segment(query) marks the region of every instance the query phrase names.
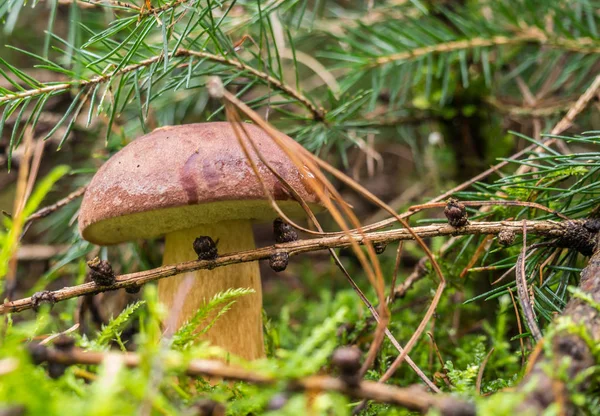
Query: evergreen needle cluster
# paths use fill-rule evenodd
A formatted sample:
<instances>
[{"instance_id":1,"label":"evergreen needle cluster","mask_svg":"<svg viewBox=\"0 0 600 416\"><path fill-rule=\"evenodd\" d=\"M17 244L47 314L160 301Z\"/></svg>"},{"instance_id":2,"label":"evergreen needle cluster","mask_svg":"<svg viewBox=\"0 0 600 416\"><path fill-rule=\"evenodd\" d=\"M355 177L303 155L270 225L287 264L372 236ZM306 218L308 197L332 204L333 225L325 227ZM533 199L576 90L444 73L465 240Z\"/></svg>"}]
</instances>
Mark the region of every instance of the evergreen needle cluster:
<instances>
[{"instance_id":1,"label":"evergreen needle cluster","mask_svg":"<svg viewBox=\"0 0 600 416\"><path fill-rule=\"evenodd\" d=\"M161 241L131 243L120 248L98 248L82 240L76 229L77 197L71 198L46 217L32 222L30 215L85 185L102 162L137 137L160 126L226 119L224 104L210 97L205 85L217 75L229 92L312 152L372 189L402 214L414 203L424 203L501 161L501 167L452 195L464 201L496 201L498 205L467 209L471 221L557 220L556 213L578 224L600 218L600 142L598 108L600 53L600 3L595 0L536 0L468 1L388 0L375 2L284 0L4 0L0 2L0 198L0 280L4 297L12 300L86 282L86 261L92 254L110 260L120 275L160 266ZM341 374L330 361L335 348L352 344L366 353L374 342L378 316L360 302L357 291L376 304L377 294L353 254L344 248L339 252L347 272L357 282L354 290L329 260L312 253L295 257L284 277L272 277L266 282L264 327L267 358L248 363L202 341L202 335L250 289L231 290L216 295L173 335L166 337L161 324L166 314L151 283L144 286L139 296L114 292L53 302L48 292L35 311L8 314L0 320L0 414L59 415L66 409L77 415L139 414L192 415L225 406L227 414L352 414L411 414L409 410L376 401L360 404L351 395L327 390L300 392L292 383L316 374ZM541 235L512 236L508 244L495 235L472 234L427 240L448 283L424 337L410 350L410 359L442 394L449 394L487 414L514 414L528 392L499 392L518 385L526 371L525 361L538 353L530 328L535 324L550 340L567 331L584 340L598 359L598 334L566 317L556 320L573 297L598 309L598 299L577 285L589 258L576 248ZM379 256L388 294L412 271L416 277L399 298L390 299L389 334L363 378L378 381L401 352L393 340L404 346L419 325L438 283L429 265L413 267L424 254L417 244L406 242L400 263L394 246ZM569 393L549 409L560 414L568 405L585 414L599 414L598 378L593 365L573 378L564 362L548 369ZM38 363L30 347L33 342L60 349L59 334L66 331L80 349L105 354L101 365ZM186 366L196 359L218 359L257 376L275 378L277 383L217 382L191 376ZM20 247L33 244L63 248L40 268L19 257ZM363 219L379 216L357 193L338 183L342 195ZM408 366L403 364L387 383L407 387L424 381ZM442 222L441 209L423 209L409 219L412 225ZM531 311L524 307L514 267L523 264L523 277ZM109 352L135 351L140 360L134 367ZM545 211L529 205L503 205L502 201L536 203L549 208ZM571 129L552 130L560 121ZM552 358L552 347L540 352ZM511 156L533 143L527 152Z\"/></svg>"}]
</instances>

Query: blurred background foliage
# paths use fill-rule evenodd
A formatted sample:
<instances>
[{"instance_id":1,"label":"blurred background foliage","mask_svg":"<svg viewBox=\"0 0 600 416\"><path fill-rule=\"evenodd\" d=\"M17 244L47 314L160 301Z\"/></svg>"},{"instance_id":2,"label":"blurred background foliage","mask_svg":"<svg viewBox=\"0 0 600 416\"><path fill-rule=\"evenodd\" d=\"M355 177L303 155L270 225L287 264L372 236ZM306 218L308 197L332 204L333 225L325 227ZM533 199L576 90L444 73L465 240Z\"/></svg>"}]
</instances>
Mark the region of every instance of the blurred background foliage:
<instances>
[{"instance_id":1,"label":"blurred background foliage","mask_svg":"<svg viewBox=\"0 0 600 416\"><path fill-rule=\"evenodd\" d=\"M100 165L129 142L159 126L225 119L221 104L210 99L204 86L208 76L220 75L226 86L260 115L326 161L338 167L400 212L440 194L548 134L592 83L600 70L599 5L594 0L418 1L283 0L253 1L176 0L172 1L2 0L0 7L0 209L9 214L17 213L18 173L25 156L23 143L28 134L45 143L35 190L19 216L5 215L0 233L0 278L13 299L84 282L86 260L96 255L108 259L119 274L159 267L162 241L140 241L117 247L96 247L82 240L76 229L78 200L30 226L17 246L24 219L41 206L51 204L87 183ZM220 356L221 352L183 337L171 347L160 340L160 306L151 284L138 295L111 293L70 300L36 313L28 311L1 319L0 406L33 414L62 414L67 407L75 414L201 414L191 406L205 397L227 404L227 414L349 414L355 404L338 394L282 394L282 386L260 387L242 383L213 384L184 377L182 367L164 368L158 358L171 353L183 358ZM533 348L529 336L519 329L513 305L514 277L492 284L514 265L520 250L520 238L509 248L481 235L427 241L439 258L449 285L435 316L410 356L441 389L474 400L514 384L524 370L523 361ZM263 265L268 359L243 365L287 379L327 371L334 347L353 344L367 351L376 323L324 251L294 258L288 270L277 275ZM458 195L465 200L513 199L539 202L574 218L596 216L599 199L599 104L597 97L578 117L554 150L546 147L510 164L496 175ZM78 322L77 345L92 350L137 350L144 364L133 371L116 365L69 367L60 378L48 378L48 369L31 364L22 342L66 330ZM575 251L541 248L527 262L537 318L543 326L562 310L586 260ZM402 344L412 335L431 300L435 285L429 274L391 304L391 331ZM470 210L475 219L555 218L546 213L524 208L497 207L486 211ZM384 214L341 183L338 188L365 224L385 218ZM377 381L398 354L387 340L366 377ZM342 249L343 262L373 303L376 298L352 252ZM423 253L415 243L406 243L400 266L400 282L412 272ZM421 380L404 365L389 382L406 387ZM379 257L389 286L393 269L396 245L392 245ZM372 403L362 414L406 414L404 410ZM415 215L413 225L441 221L441 210ZM258 245L273 244L269 225L255 227ZM581 410L593 415L600 411L597 398L582 397ZM479 392L475 387L478 371L493 346ZM11 256L18 259L15 279L8 279ZM525 163L538 169L531 174L514 174Z\"/></svg>"}]
</instances>

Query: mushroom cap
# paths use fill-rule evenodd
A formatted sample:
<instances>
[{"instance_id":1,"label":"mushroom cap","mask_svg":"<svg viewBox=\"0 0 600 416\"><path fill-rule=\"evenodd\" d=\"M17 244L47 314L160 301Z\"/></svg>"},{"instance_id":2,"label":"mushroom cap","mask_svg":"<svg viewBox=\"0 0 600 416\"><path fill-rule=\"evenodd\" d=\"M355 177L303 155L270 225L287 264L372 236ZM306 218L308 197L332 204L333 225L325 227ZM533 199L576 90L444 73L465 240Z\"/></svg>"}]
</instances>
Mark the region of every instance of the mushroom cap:
<instances>
[{"instance_id":1,"label":"mushroom cap","mask_svg":"<svg viewBox=\"0 0 600 416\"><path fill-rule=\"evenodd\" d=\"M140 238L150 238L203 224L229 220L268 220L277 216L264 193L263 189L241 147L230 122L213 122L159 128L127 145L107 161L94 176L85 193L79 215L79 228L83 238L96 244L109 245ZM253 125L244 123L243 127L265 160L309 205L316 206L318 198L304 182L312 177L308 170L302 173L276 144L267 133ZM246 135L241 134L268 190L286 214L293 216L303 215L303 210L253 150ZM281 133L283 140L293 140Z\"/></svg>"}]
</instances>

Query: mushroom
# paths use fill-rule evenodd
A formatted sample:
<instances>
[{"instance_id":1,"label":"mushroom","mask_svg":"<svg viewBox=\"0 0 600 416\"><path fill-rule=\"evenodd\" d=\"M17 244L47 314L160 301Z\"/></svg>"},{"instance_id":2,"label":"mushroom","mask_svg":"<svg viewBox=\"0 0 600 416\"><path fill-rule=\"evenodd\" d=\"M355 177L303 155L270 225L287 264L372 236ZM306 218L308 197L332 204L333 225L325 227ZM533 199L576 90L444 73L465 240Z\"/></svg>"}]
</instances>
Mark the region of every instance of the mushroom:
<instances>
[{"instance_id":1,"label":"mushroom","mask_svg":"<svg viewBox=\"0 0 600 416\"><path fill-rule=\"evenodd\" d=\"M100 168L87 188L79 215L79 229L84 239L99 245L110 245L137 239L146 239L165 235L163 266L198 259L193 246L197 236L208 236L217 242L219 254L255 249L252 227L253 221L274 219L276 215L239 143L230 122L185 125L159 128L127 145ZM231 288L252 288L255 293L242 296L203 337L213 344L246 359L254 359L264 356L262 329L262 297L259 267L257 262L245 262L207 270L199 270L160 280L158 284L159 300L178 317L169 329L174 330L192 317L196 311L216 294ZM261 128L244 123L244 128L264 159L311 206L317 207L317 196L304 186L303 176L287 156ZM286 215L295 216L303 215L303 209L288 193L285 188L253 151L248 138L242 137L265 185ZM191 282L190 288L181 287L185 281ZM282 134L283 140L293 140Z\"/></svg>"}]
</instances>

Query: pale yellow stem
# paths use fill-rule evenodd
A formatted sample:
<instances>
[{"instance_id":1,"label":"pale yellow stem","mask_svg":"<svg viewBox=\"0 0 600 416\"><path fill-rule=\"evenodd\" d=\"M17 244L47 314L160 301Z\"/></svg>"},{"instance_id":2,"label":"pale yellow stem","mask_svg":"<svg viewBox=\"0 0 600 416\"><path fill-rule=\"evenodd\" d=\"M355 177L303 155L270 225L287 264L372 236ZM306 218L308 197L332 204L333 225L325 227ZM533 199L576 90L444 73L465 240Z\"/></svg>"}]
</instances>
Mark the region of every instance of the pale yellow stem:
<instances>
[{"instance_id":1,"label":"pale yellow stem","mask_svg":"<svg viewBox=\"0 0 600 416\"><path fill-rule=\"evenodd\" d=\"M262 327L262 293L259 266L257 262L247 262L217 268L213 270L198 270L160 280L158 284L159 299L167 307L170 316L166 318L165 324L174 328L164 328L169 332L179 327L193 316L196 311L216 294L231 288L252 288L256 293L245 295L237 299L235 303L202 338L208 340L214 345L221 347L231 353L250 360L256 359L264 356L264 349ZM219 240L217 246L220 254L254 249L255 245L250 221L236 220L203 225L171 233L166 236L163 266L197 259L197 255L193 249L193 241L200 236L209 236L215 241Z\"/></svg>"}]
</instances>

